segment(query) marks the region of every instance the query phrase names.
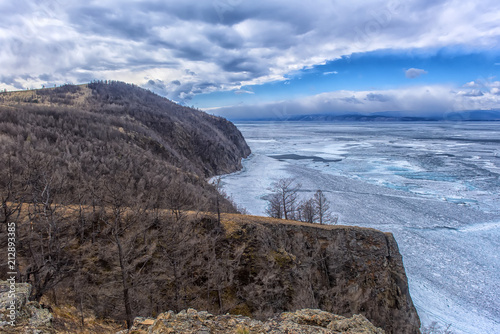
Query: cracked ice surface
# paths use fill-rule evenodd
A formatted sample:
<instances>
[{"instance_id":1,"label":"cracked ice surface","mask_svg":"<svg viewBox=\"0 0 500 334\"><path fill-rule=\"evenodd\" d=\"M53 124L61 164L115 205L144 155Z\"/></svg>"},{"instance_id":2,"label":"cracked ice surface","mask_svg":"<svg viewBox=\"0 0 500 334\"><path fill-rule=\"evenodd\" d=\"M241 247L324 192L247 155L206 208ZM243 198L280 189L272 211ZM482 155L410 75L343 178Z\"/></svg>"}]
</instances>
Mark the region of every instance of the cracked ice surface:
<instances>
[{"instance_id":1,"label":"cracked ice surface","mask_svg":"<svg viewBox=\"0 0 500 334\"><path fill-rule=\"evenodd\" d=\"M400 247L409 281L411 295L423 324L437 321L443 325L452 324L451 330L457 333L500 333L500 128L500 124L487 123L305 123L260 122L237 124L254 153L243 162L243 170L223 177L223 187L238 204L246 208L250 214L265 215L266 200L271 183L282 177L295 177L302 185L302 197L309 197L318 189L322 189L330 201L333 211L339 215L339 224L372 227L393 233ZM301 157L300 159L277 159L270 156ZM324 159L306 159L302 157L316 157Z\"/></svg>"}]
</instances>

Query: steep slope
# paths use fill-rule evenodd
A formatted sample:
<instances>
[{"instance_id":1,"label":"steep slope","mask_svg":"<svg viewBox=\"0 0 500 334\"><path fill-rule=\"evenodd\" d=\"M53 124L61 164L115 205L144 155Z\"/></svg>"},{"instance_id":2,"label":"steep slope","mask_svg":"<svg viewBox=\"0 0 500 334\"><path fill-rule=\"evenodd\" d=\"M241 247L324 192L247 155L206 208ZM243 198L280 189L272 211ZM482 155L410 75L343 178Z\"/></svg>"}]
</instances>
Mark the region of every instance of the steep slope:
<instances>
[{"instance_id":1,"label":"steep slope","mask_svg":"<svg viewBox=\"0 0 500 334\"><path fill-rule=\"evenodd\" d=\"M0 93L0 156L8 168L1 170L3 192L9 185L19 185L18 189L10 189L26 199L25 187L30 187L30 198L37 191L39 197L47 186L51 187L50 202L88 204L104 197L103 193L120 193L124 205L132 206L139 201L148 202L146 206L190 208L194 209L213 210L214 197L218 196L214 188L207 184L205 177L235 171L241 167L241 159L251 152L241 134L233 124L226 120L187 107L183 107L139 87L119 82L96 82L86 85L75 86L70 85L49 89ZM222 200L223 210L234 210L228 202ZM170 198L169 203L157 202L162 198Z\"/></svg>"},{"instance_id":2,"label":"steep slope","mask_svg":"<svg viewBox=\"0 0 500 334\"><path fill-rule=\"evenodd\" d=\"M418 333L420 325L419 319L409 294L406 275L397 244L392 234L371 229L342 226L328 226L293 222L267 218L226 214L224 220L228 250L220 253L235 254L234 263L225 270L230 271L228 289L234 289L232 295L234 299L226 302L235 304L237 309L244 309L253 314L266 314L303 308L317 308L344 316L351 316L359 313L367 317L375 326L383 328L387 333Z\"/></svg>"},{"instance_id":3,"label":"steep slope","mask_svg":"<svg viewBox=\"0 0 500 334\"><path fill-rule=\"evenodd\" d=\"M188 108L182 107L141 88L118 82L99 83L78 86L68 85L57 88L18 92L0 93L0 157L2 164L0 175L0 245L7 245L7 224L18 224L16 269L20 280L31 283L33 287L31 298L38 301L45 294L55 288L76 270L78 258L70 249L88 241L95 242L106 229L118 243L130 225L123 213L130 211L138 212L166 210L177 216L185 209L210 211L235 212L236 208L206 180L207 176L234 171L240 167L240 160L249 154L249 149L239 131L228 121ZM3 279L8 270L5 262L0 265ZM137 229L150 222L134 221ZM108 220L104 218L110 211L114 217ZM24 221L19 218L22 211Z\"/></svg>"},{"instance_id":4,"label":"steep slope","mask_svg":"<svg viewBox=\"0 0 500 334\"><path fill-rule=\"evenodd\" d=\"M99 217L101 231L95 238L79 238L75 226L69 227L68 235L75 235L68 243L66 249L73 261L71 274L63 279L57 291L47 295L81 304L95 312L98 317L127 320L127 302L131 318L138 316L151 317L167 310L180 311L190 307L216 314L238 314L265 319L283 312L306 308L319 309L346 317L360 313L376 326L382 328L386 333L403 334L419 334L420 322L410 296L401 256L393 236L373 229L342 226L329 226L234 214L223 214L220 225L215 215L193 213L178 219L164 211L157 218L148 212L131 213L122 220L131 224L125 233L119 235L124 256L120 257L120 248L114 240L113 225L105 222L112 222L116 217L110 212ZM128 302L123 298L124 287L128 288ZM93 212L89 209L85 217L91 218ZM20 236L29 232L20 230Z\"/></svg>"},{"instance_id":5,"label":"steep slope","mask_svg":"<svg viewBox=\"0 0 500 334\"><path fill-rule=\"evenodd\" d=\"M231 172L239 168L241 158L251 153L241 134L232 123L222 118L213 116L200 111L178 105L149 91L121 82L95 82L85 85L76 86L68 85L56 88L21 92L9 92L0 94L0 102L3 127L2 132L13 132L12 125L20 125L25 127L24 135L35 135L38 140L46 139L51 143L63 139L72 141L82 137L89 142L92 137L114 141L122 141L134 144L145 150L152 152L177 167L202 175L209 176ZM4 123L9 122L13 123L10 127ZM25 112L32 115L18 115Z\"/></svg>"}]
</instances>

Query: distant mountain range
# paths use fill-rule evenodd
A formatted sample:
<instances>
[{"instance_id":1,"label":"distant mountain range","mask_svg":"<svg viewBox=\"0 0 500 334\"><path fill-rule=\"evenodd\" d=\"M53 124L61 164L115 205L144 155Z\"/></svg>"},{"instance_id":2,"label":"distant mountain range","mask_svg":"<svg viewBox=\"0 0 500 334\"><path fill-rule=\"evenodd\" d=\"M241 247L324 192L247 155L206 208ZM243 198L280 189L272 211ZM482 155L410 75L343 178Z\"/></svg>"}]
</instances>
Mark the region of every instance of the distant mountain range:
<instances>
[{"instance_id":1,"label":"distant mountain range","mask_svg":"<svg viewBox=\"0 0 500 334\"><path fill-rule=\"evenodd\" d=\"M344 114L338 115L325 113L323 114L313 114L291 115L287 117L273 118L271 117L254 119L244 118L232 119L232 121L313 121L342 122L355 122L359 121L366 122L413 122L440 121L500 121L500 110L470 110L472 111L448 112L431 116L409 116L399 112L382 112L366 114Z\"/></svg>"}]
</instances>

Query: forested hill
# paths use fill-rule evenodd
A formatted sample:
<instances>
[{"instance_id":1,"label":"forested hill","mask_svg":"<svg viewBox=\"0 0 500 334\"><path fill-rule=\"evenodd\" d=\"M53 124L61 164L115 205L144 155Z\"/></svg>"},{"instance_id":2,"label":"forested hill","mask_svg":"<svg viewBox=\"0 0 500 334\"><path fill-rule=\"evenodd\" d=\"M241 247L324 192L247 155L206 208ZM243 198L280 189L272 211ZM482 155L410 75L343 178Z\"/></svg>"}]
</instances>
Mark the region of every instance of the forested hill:
<instances>
[{"instance_id":1,"label":"forested hill","mask_svg":"<svg viewBox=\"0 0 500 334\"><path fill-rule=\"evenodd\" d=\"M249 155L250 150L241 134L231 122L191 108L183 107L142 88L121 82L95 82L84 85L67 85L55 88L0 93L0 124L1 158L6 167L2 172L3 186L8 185L6 180L12 179L11 185L24 183L24 187L44 188L50 186L54 194L64 193L64 199L81 200L83 189L97 188L101 190L112 187L120 188L119 193L132 198L152 196L150 189L164 190L182 184L185 197L195 196L189 202L196 202L214 195L214 191L205 181L205 177L235 171L241 167L241 158Z\"/></svg>"},{"instance_id":2,"label":"forested hill","mask_svg":"<svg viewBox=\"0 0 500 334\"><path fill-rule=\"evenodd\" d=\"M64 315L54 319L55 332L74 332L77 327L84 333L103 332L93 329L95 318L117 320L131 328L135 317L156 317L167 310L179 311L191 307L217 314L234 313L264 318L289 310L319 308L344 316L361 313L388 333L418 334L419 319L410 297L402 260L392 235L373 230L351 227L317 225L227 213L217 214L207 212L235 212L235 207L205 180L208 176L238 170L242 158L251 153L240 132L229 121L177 105L146 90L119 82L98 83L19 92L0 93L0 244L15 250L15 261L0 262L0 280L10 279L10 272L16 272L16 282L30 283L30 300L56 306L63 305ZM78 318L78 326L64 325L67 314ZM6 322L0 322L0 332L4 332ZM13 327L12 333L22 332L21 327Z\"/></svg>"}]
</instances>

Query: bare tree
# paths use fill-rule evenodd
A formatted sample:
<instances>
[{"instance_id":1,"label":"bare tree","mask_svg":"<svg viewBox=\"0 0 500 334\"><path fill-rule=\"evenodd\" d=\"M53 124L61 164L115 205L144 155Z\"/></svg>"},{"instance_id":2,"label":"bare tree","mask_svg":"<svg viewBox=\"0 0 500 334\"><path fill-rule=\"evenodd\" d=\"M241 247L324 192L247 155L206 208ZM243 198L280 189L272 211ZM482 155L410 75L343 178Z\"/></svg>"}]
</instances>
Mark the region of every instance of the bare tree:
<instances>
[{"instance_id":1,"label":"bare tree","mask_svg":"<svg viewBox=\"0 0 500 334\"><path fill-rule=\"evenodd\" d=\"M298 193L301 187L301 184L296 182L294 178L283 178L272 184L272 188L274 195L270 198L273 200L277 200L278 198L282 209L284 219L294 219L296 210L297 209Z\"/></svg>"},{"instance_id":2,"label":"bare tree","mask_svg":"<svg viewBox=\"0 0 500 334\"><path fill-rule=\"evenodd\" d=\"M27 161L26 186L29 198L27 198L27 211L30 224L25 229L25 233L20 239L20 243L25 244L29 260L23 275L25 279L31 282L33 287L32 298L39 301L43 294L52 289L75 270L72 259L67 250L71 242L72 235L68 232L70 225L65 216L65 210L57 198L63 196L61 191L64 187L64 177L51 170L52 163L50 159L46 161L34 152L30 150Z\"/></svg>"},{"instance_id":3,"label":"bare tree","mask_svg":"<svg viewBox=\"0 0 500 334\"><path fill-rule=\"evenodd\" d=\"M329 203L326 197L322 191L321 190L317 190L313 198L314 204L316 208L316 213L318 217L320 225L321 224L323 224L327 222L330 214L330 208Z\"/></svg>"},{"instance_id":4,"label":"bare tree","mask_svg":"<svg viewBox=\"0 0 500 334\"><path fill-rule=\"evenodd\" d=\"M23 198L21 188L22 187L13 169L10 155L6 157L7 162L5 168L0 171L0 183L1 219L2 225L7 229L8 223L12 221L17 221L20 214Z\"/></svg>"},{"instance_id":5,"label":"bare tree","mask_svg":"<svg viewBox=\"0 0 500 334\"><path fill-rule=\"evenodd\" d=\"M123 300L126 316L127 328L131 328L133 319L130 293L131 295L131 261L135 240L139 234L137 231L131 235L128 232L134 221L131 213L141 216L136 210L140 207L132 207L133 199L126 196L129 188L134 187L134 181L130 173L117 171L110 182L103 182L103 188L105 189L103 193L104 197L102 202L111 209L111 215L105 222L109 229L109 239L116 247L120 273Z\"/></svg>"},{"instance_id":6,"label":"bare tree","mask_svg":"<svg viewBox=\"0 0 500 334\"><path fill-rule=\"evenodd\" d=\"M220 224L221 220L220 219L220 214L221 196L222 196L226 195L223 193L221 177L219 176L212 181L212 185L215 187L216 191L216 207L218 220L218 224Z\"/></svg>"},{"instance_id":7,"label":"bare tree","mask_svg":"<svg viewBox=\"0 0 500 334\"><path fill-rule=\"evenodd\" d=\"M277 218L281 219L283 216L283 211L281 203L281 198L279 194L278 193L274 193L269 196L268 201L268 205L266 209L266 212L270 217Z\"/></svg>"},{"instance_id":8,"label":"bare tree","mask_svg":"<svg viewBox=\"0 0 500 334\"><path fill-rule=\"evenodd\" d=\"M314 222L318 216L318 212L313 198L310 198L310 199L302 201L299 206L299 213L300 211L299 218L301 220L310 223Z\"/></svg>"},{"instance_id":9,"label":"bare tree","mask_svg":"<svg viewBox=\"0 0 500 334\"><path fill-rule=\"evenodd\" d=\"M176 220L180 220L182 217L183 210L189 207L192 201L191 195L187 190L188 186L185 181L181 179L181 176L175 175L170 181L167 187L164 192L164 198L166 206L170 209Z\"/></svg>"}]
</instances>

